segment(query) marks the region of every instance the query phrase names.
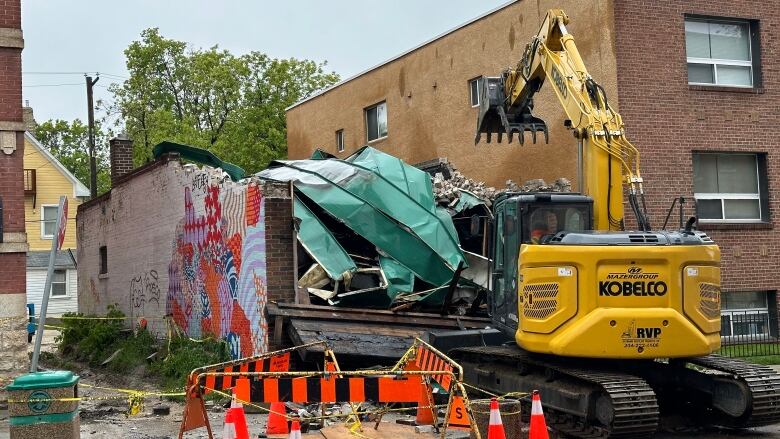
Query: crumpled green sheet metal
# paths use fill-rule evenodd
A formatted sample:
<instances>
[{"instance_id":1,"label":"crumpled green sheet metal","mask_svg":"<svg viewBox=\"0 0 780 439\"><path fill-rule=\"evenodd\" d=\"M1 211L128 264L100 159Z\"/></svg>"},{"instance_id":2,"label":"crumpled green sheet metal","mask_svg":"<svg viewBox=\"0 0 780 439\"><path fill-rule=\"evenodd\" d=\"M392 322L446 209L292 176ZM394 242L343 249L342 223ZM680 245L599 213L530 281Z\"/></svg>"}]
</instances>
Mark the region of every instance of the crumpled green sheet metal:
<instances>
[{"instance_id":1,"label":"crumpled green sheet metal","mask_svg":"<svg viewBox=\"0 0 780 439\"><path fill-rule=\"evenodd\" d=\"M443 285L451 280L458 265L465 262L451 219L437 212L430 187L430 179L424 172L405 164L401 160L365 146L346 160L330 159L300 160L272 162L271 167L257 174L261 178L282 181L294 181L297 189L330 214L423 280L433 285Z\"/></svg>"},{"instance_id":2,"label":"crumpled green sheet metal","mask_svg":"<svg viewBox=\"0 0 780 439\"><path fill-rule=\"evenodd\" d=\"M459 189L460 194L457 203L452 208L457 214L465 210L481 205L487 207L486 201L482 199L470 192L462 189Z\"/></svg>"},{"instance_id":3,"label":"crumpled green sheet metal","mask_svg":"<svg viewBox=\"0 0 780 439\"><path fill-rule=\"evenodd\" d=\"M343 280L345 275L349 277L357 268L353 260L330 232L300 199L294 198L294 216L301 220L298 231L298 239L309 254L320 264L331 279L339 281Z\"/></svg>"}]
</instances>

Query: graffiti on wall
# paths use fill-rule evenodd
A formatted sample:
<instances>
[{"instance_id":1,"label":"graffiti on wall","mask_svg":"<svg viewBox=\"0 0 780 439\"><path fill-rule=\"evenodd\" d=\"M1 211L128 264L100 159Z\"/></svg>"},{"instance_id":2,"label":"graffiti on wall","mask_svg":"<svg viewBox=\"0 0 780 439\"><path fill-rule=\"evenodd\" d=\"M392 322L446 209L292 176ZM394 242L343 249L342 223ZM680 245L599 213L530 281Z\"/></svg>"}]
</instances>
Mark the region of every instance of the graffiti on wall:
<instances>
[{"instance_id":1,"label":"graffiti on wall","mask_svg":"<svg viewBox=\"0 0 780 439\"><path fill-rule=\"evenodd\" d=\"M150 270L132 278L130 282L130 303L135 313L144 317L147 313L147 305L155 304L154 310L159 308L161 292L159 285L159 277L156 270Z\"/></svg>"},{"instance_id":2,"label":"graffiti on wall","mask_svg":"<svg viewBox=\"0 0 780 439\"><path fill-rule=\"evenodd\" d=\"M264 200L259 187L255 184L241 185L229 184L201 186L201 179L195 178L192 185L203 191L186 186L184 195L185 213L177 228L169 270L169 285L165 310L190 337L200 338L214 336L226 339L234 359L266 352L268 343L267 324L264 316L267 300L265 254Z\"/></svg>"}]
</instances>

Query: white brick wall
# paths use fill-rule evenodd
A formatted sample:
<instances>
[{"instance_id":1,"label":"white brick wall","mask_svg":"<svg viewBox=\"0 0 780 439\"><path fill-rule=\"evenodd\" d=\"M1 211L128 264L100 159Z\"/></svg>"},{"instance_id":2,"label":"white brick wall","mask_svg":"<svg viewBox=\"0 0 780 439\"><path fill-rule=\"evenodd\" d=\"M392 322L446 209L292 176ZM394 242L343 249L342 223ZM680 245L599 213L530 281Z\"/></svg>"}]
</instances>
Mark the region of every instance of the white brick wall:
<instances>
[{"instance_id":1,"label":"white brick wall","mask_svg":"<svg viewBox=\"0 0 780 439\"><path fill-rule=\"evenodd\" d=\"M161 337L166 335L164 316L171 314L179 326L194 338L215 335L228 339L235 357L254 354L267 349L267 326L265 318L266 286L264 213L259 195L264 190L249 189L247 184L223 180L219 171L163 160L148 166L114 188L109 194L81 207L77 214L79 312L106 315L108 305L116 304L133 321L146 316L151 331ZM107 246L107 274L100 274L100 246ZM189 190L192 206L189 219L185 220L185 194ZM198 235L197 230L218 232L207 237ZM219 203L218 211L212 203L216 198ZM216 218L210 229L206 223ZM191 224L204 224L199 230ZM175 278L173 283L169 278L169 270Z\"/></svg>"}]
</instances>

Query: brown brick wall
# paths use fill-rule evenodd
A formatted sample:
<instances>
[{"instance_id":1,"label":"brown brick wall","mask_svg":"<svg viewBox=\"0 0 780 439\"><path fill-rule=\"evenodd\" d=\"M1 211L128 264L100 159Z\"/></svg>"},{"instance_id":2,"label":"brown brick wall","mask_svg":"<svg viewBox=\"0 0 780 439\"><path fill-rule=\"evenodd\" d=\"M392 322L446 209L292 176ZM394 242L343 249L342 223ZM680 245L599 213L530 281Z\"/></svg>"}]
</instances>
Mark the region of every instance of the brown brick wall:
<instances>
[{"instance_id":1,"label":"brown brick wall","mask_svg":"<svg viewBox=\"0 0 780 439\"><path fill-rule=\"evenodd\" d=\"M775 67L780 61L776 30L780 24L780 12L763 1L737 0L728 2L694 1L656 1L650 6L646 1L624 0L615 3L616 45L620 107L630 137L642 152L642 166L649 206L655 228L660 226L673 197L681 195L693 200L692 151L714 151L767 153L768 161L770 225L701 226L721 245L723 291L780 290L780 237L775 230L780 212L780 198L776 195L780 172L780 142L774 129L775 121L780 114L780 73ZM696 14L719 17L759 19L763 89L750 92L709 90L688 85L685 47L684 14Z\"/></svg>"},{"instance_id":2,"label":"brown brick wall","mask_svg":"<svg viewBox=\"0 0 780 439\"><path fill-rule=\"evenodd\" d=\"M438 157L446 157L467 176L504 188L507 178L520 183L537 177L550 181L562 176L576 181L576 141L563 125L565 114L549 84L545 84L535 100L535 113L546 121L550 130L550 144L532 144L529 134L523 147L518 141L473 145L478 110L470 105L469 80L481 76L499 76L503 70L517 64L526 46L538 32L541 21L549 8L563 8L572 20L566 28L576 37L579 49L592 74L606 89L613 103L617 102L613 37L612 1L608 0L526 0L513 3L493 13L287 111L289 159L308 158L315 148L321 148L342 158L367 143L365 126L364 109L381 101L387 101L388 133L386 138L370 142L371 146L400 157L411 164ZM344 129L345 152L336 152L335 131Z\"/></svg>"},{"instance_id":3,"label":"brown brick wall","mask_svg":"<svg viewBox=\"0 0 780 439\"><path fill-rule=\"evenodd\" d=\"M267 288L269 301L280 301L293 302L295 298L294 281L293 250L292 207L290 198L266 198L265 202L266 216L266 260L268 284Z\"/></svg>"},{"instance_id":4,"label":"brown brick wall","mask_svg":"<svg viewBox=\"0 0 780 439\"><path fill-rule=\"evenodd\" d=\"M2 279L2 287L0 287L0 294L24 294L26 291L26 258L24 253L0 253L0 279Z\"/></svg>"}]
</instances>

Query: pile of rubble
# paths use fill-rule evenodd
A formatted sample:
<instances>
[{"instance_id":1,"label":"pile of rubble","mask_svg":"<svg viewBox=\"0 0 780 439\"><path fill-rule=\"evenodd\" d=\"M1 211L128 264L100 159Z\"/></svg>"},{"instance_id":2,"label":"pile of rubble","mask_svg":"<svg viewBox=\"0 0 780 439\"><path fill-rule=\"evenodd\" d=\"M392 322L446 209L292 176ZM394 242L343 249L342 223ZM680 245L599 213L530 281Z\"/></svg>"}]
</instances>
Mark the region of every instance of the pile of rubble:
<instances>
[{"instance_id":1,"label":"pile of rubble","mask_svg":"<svg viewBox=\"0 0 780 439\"><path fill-rule=\"evenodd\" d=\"M565 178L559 178L549 185L542 179L532 179L519 186L512 180L507 180L505 188L501 189L487 186L484 182L476 181L465 176L457 170L451 170L450 178L446 178L443 173L437 172L433 178L433 191L437 204L448 206L454 205L460 198L462 191L467 191L484 201L489 207L496 197L505 192L571 192L572 186L570 181Z\"/></svg>"}]
</instances>

